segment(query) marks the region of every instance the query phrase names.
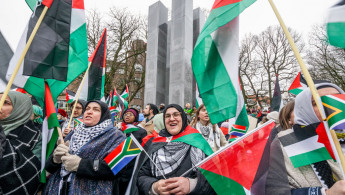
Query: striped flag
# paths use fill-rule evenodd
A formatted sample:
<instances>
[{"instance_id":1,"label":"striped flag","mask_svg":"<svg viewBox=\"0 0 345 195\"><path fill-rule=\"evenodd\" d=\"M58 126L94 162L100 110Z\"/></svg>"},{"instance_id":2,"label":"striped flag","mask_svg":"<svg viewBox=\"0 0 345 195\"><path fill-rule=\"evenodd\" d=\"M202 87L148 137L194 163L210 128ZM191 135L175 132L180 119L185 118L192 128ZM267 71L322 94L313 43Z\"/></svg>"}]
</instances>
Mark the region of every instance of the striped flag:
<instances>
[{"instance_id":1,"label":"striped flag","mask_svg":"<svg viewBox=\"0 0 345 195\"><path fill-rule=\"evenodd\" d=\"M58 121L53 99L48 85L46 82L45 87L45 105L44 103L45 108L46 116L43 122L42 129L42 145L41 166L41 181L42 183L46 183L46 178L45 163L48 158L53 151L58 138L58 132L57 128L60 127Z\"/></svg>"},{"instance_id":2,"label":"striped flag","mask_svg":"<svg viewBox=\"0 0 345 195\"><path fill-rule=\"evenodd\" d=\"M74 101L75 97L75 93L72 91L66 89L65 91L66 97L66 102L68 103L72 103Z\"/></svg>"},{"instance_id":3,"label":"striped flag","mask_svg":"<svg viewBox=\"0 0 345 195\"><path fill-rule=\"evenodd\" d=\"M141 151L141 147L135 137L132 134L125 140L107 156L104 159L111 169L115 176L124 167L130 162L137 156L138 156Z\"/></svg>"},{"instance_id":4,"label":"striped flag","mask_svg":"<svg viewBox=\"0 0 345 195\"><path fill-rule=\"evenodd\" d=\"M90 56L89 60L91 63L89 71L82 87L79 86L78 91L81 90L79 99L88 100L86 101L95 100L101 100L104 96L105 73L106 55L106 37L107 35L106 30L105 28L95 50L94 51L92 55Z\"/></svg>"},{"instance_id":5,"label":"striped flag","mask_svg":"<svg viewBox=\"0 0 345 195\"><path fill-rule=\"evenodd\" d=\"M47 79L47 82L51 90L54 102L64 89L79 75L86 70L87 66L88 51L87 44L87 38L85 18L84 1L82 0L66 0L65 5L69 5L65 8L64 12L69 11L70 13L66 14L62 14L58 17L71 17L68 24L70 29L67 31L63 31L64 34L69 34L69 42L65 41L68 47L68 66L67 79L66 81L62 81L51 79ZM45 89L45 84L44 79L38 78L31 76L23 76L23 63L15 78L14 83L17 86L25 89L29 93L34 96L42 107L44 103ZM28 33L32 31L32 27L28 25L23 33L16 50L12 58L6 75L6 79L9 79L12 75L16 65L18 62L25 45L28 38ZM45 21L40 28L44 28L51 32L53 32ZM37 13L42 9L41 6L36 9L34 17L30 20L37 20ZM29 50L34 50L41 47L40 44L37 45L33 43ZM51 12L54 4L55 3L59 4L60 0L55 0L50 9ZM48 35L48 39L54 39L50 37L58 38L52 35ZM38 54L46 54L46 52L40 53ZM49 18L46 14L45 18ZM61 30L66 28L58 28ZM26 60L22 63L28 62ZM47 56L48 58L52 53ZM57 23L52 21L51 23Z\"/></svg>"},{"instance_id":6,"label":"striped flag","mask_svg":"<svg viewBox=\"0 0 345 195\"><path fill-rule=\"evenodd\" d=\"M125 88L122 93L121 96L123 99L126 99L129 95L128 87L126 83Z\"/></svg>"},{"instance_id":7,"label":"striped flag","mask_svg":"<svg viewBox=\"0 0 345 195\"><path fill-rule=\"evenodd\" d=\"M122 130L124 134L134 132L140 129L136 126L132 124L127 124L124 122L122 122L121 125L121 130Z\"/></svg>"},{"instance_id":8,"label":"striped flag","mask_svg":"<svg viewBox=\"0 0 345 195\"><path fill-rule=\"evenodd\" d=\"M294 167L296 168L318 162L325 160L332 159L333 153L332 151L331 155L324 143L320 143L320 134L326 131L322 123L315 123L317 124L312 124L305 127L302 127L298 125L294 125L292 130L288 130L284 131L284 135L278 138L282 144ZM329 144L329 149L331 149Z\"/></svg>"},{"instance_id":9,"label":"striped flag","mask_svg":"<svg viewBox=\"0 0 345 195\"><path fill-rule=\"evenodd\" d=\"M329 125L330 129L345 129L345 94L337 94L335 95L330 95L322 96L321 99L324 106L326 115L327 115L327 119L326 119Z\"/></svg>"},{"instance_id":10,"label":"striped flag","mask_svg":"<svg viewBox=\"0 0 345 195\"><path fill-rule=\"evenodd\" d=\"M329 43L334 46L342 48L345 48L345 0L341 0L340 2L330 8L329 7L329 11L327 21L327 31Z\"/></svg>"},{"instance_id":11,"label":"striped flag","mask_svg":"<svg viewBox=\"0 0 345 195\"><path fill-rule=\"evenodd\" d=\"M265 182L266 178L264 174L268 172L268 166L265 166L267 155L270 152L269 147L271 145L268 138L275 124L272 120L263 125L221 149L202 161L198 166L201 172L205 177L218 195L237 194L235 195L258 194L265 194L263 193L255 193L254 185L260 185L261 190L265 188Z\"/></svg>"},{"instance_id":12,"label":"striped flag","mask_svg":"<svg viewBox=\"0 0 345 195\"><path fill-rule=\"evenodd\" d=\"M198 86L199 91L208 112L210 119L213 124L224 121L232 118L236 125L249 126L249 124L242 95L241 88L239 82L238 62L239 56L239 14L256 1L254 0L216 0L204 26L202 31L199 36L194 49L192 59L192 67ZM244 116L242 112L246 114Z\"/></svg>"},{"instance_id":13,"label":"striped flag","mask_svg":"<svg viewBox=\"0 0 345 195\"><path fill-rule=\"evenodd\" d=\"M293 94L296 95L297 95L305 89L308 88L307 82L306 81L300 71L292 83L288 90L288 92ZM325 83L329 83L329 81L321 80L315 80L313 79L314 84Z\"/></svg>"}]
</instances>

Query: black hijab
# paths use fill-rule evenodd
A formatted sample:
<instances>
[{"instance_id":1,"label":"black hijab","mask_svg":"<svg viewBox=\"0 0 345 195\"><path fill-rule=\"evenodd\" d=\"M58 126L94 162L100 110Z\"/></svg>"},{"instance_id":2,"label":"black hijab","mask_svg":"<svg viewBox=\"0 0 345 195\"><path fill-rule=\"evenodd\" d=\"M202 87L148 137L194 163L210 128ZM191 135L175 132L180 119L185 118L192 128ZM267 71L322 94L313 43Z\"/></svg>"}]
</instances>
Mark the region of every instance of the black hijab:
<instances>
[{"instance_id":1,"label":"black hijab","mask_svg":"<svg viewBox=\"0 0 345 195\"><path fill-rule=\"evenodd\" d=\"M107 104L99 100L92 100L88 102L87 102L85 106L85 110L88 105L89 104L93 102L98 103L100 105L101 109L101 117L99 121L96 125L97 125L108 119L111 119L111 114Z\"/></svg>"},{"instance_id":2,"label":"black hijab","mask_svg":"<svg viewBox=\"0 0 345 195\"><path fill-rule=\"evenodd\" d=\"M182 127L180 133L183 132L188 125L187 117L183 109L180 105L174 104L170 104L164 109L163 114L163 120L164 128L161 132L160 130L159 136L160 135L164 137L167 137L172 136L167 130L165 124L165 115L168 109L170 108L174 108L178 110L181 114L182 120Z\"/></svg>"}]
</instances>

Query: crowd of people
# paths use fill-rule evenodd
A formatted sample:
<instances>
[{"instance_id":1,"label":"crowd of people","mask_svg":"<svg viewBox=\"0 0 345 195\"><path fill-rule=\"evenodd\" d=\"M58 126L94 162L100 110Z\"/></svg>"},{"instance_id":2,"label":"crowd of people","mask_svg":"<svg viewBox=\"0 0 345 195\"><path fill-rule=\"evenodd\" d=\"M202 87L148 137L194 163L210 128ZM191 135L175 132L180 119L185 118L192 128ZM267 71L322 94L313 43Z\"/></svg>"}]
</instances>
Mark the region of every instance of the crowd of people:
<instances>
[{"instance_id":1,"label":"crowd of people","mask_svg":"<svg viewBox=\"0 0 345 195\"><path fill-rule=\"evenodd\" d=\"M229 121L218 124L212 124L208 115L205 105L201 105L197 108L187 103L185 108L175 104L163 105L147 104L142 112L144 119L140 119L141 112L135 108L129 108L121 113L121 122L115 122L106 103L96 100L87 102L80 100L72 102L70 108L76 104L74 113L69 114L61 108L57 109L57 114L64 140L59 139L52 154L46 159L41 157L43 112L42 108L33 104L29 96L20 92L10 91L0 112L0 194L142 194L216 194L212 187L200 171L194 167L198 163L229 143L229 129L231 125ZM247 110L249 116L258 118L256 126L260 126L267 120L274 120L276 124L274 129L276 136L272 139L267 178L267 182L262 186L267 194L345 194L345 186L340 167L332 160L323 161L297 168L293 166L280 140L284 135L293 134L295 129L312 129L316 131L317 125L323 121L312 97L310 89L306 89L298 95L294 101L289 102L278 112L257 111ZM144 151L115 175L104 159L111 152L121 144L125 139L132 135L144 147ZM328 83L315 85L320 95L342 94L345 92L336 85ZM196 145L190 137L184 141L170 142L175 137L182 138L191 132L197 132L201 138ZM344 132L340 129L337 133L344 150ZM47 172L46 180L44 184L40 182L42 170ZM45 160L45 167L41 167L41 160Z\"/></svg>"}]
</instances>

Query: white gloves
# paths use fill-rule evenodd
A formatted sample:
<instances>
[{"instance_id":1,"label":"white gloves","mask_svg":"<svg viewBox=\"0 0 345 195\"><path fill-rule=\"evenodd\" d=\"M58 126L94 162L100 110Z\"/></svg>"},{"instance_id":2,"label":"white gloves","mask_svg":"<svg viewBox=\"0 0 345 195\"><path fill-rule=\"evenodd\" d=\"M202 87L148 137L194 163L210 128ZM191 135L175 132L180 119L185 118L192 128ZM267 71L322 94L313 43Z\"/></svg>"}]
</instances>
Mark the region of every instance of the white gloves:
<instances>
[{"instance_id":1,"label":"white gloves","mask_svg":"<svg viewBox=\"0 0 345 195\"><path fill-rule=\"evenodd\" d=\"M65 142L65 144L59 144L56 148L53 154L53 162L59 164L62 162L61 159L61 157L68 154L69 152L69 141Z\"/></svg>"},{"instance_id":2,"label":"white gloves","mask_svg":"<svg viewBox=\"0 0 345 195\"><path fill-rule=\"evenodd\" d=\"M80 163L81 159L79 156L75 155L68 155L66 156L62 156L62 158L61 159L64 165L66 170L71 172L73 171L77 171Z\"/></svg>"}]
</instances>

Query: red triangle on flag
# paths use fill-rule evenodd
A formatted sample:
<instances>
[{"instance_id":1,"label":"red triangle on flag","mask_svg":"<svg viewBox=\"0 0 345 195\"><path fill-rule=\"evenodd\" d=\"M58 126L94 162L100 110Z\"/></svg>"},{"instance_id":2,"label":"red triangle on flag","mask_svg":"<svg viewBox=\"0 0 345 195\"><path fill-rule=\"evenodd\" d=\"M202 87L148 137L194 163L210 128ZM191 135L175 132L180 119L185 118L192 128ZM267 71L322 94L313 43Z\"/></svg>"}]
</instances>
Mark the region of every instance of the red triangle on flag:
<instances>
[{"instance_id":1,"label":"red triangle on flag","mask_svg":"<svg viewBox=\"0 0 345 195\"><path fill-rule=\"evenodd\" d=\"M301 72L299 72L295 79L289 88L288 91L301 87L303 86L301 84L300 81Z\"/></svg>"},{"instance_id":2,"label":"red triangle on flag","mask_svg":"<svg viewBox=\"0 0 345 195\"><path fill-rule=\"evenodd\" d=\"M237 3L243 0L215 0L214 4L213 5L212 9L214 9L225 6L231 4Z\"/></svg>"}]
</instances>

